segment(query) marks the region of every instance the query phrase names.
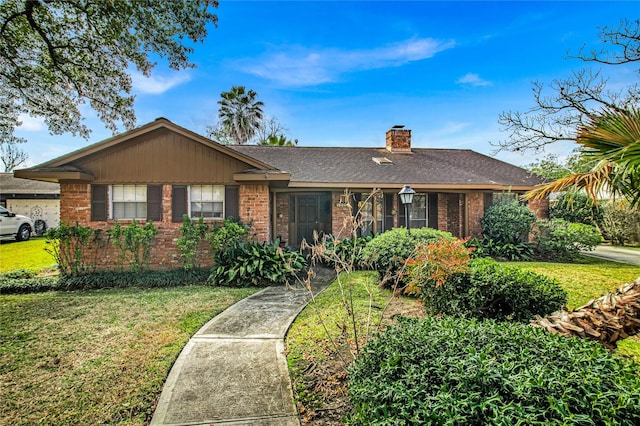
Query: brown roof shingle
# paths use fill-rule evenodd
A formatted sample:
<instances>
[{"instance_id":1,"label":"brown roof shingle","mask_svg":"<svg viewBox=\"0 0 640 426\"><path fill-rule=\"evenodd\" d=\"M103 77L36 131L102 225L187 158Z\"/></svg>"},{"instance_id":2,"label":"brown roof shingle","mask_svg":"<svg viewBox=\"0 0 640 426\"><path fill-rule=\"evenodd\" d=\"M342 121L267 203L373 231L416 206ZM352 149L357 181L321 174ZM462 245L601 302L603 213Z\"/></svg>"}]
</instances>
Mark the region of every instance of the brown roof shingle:
<instances>
[{"instance_id":1,"label":"brown roof shingle","mask_svg":"<svg viewBox=\"0 0 640 426\"><path fill-rule=\"evenodd\" d=\"M539 177L521 168L470 150L460 149L414 149L411 154L392 153L383 148L302 147L244 146L232 146L236 150L291 174L290 187L301 186L355 186L359 184L380 187L394 187L409 184L416 187L437 187L450 188L455 186L493 189L500 188L527 189L542 182ZM378 164L373 157L390 159L391 163Z\"/></svg>"}]
</instances>

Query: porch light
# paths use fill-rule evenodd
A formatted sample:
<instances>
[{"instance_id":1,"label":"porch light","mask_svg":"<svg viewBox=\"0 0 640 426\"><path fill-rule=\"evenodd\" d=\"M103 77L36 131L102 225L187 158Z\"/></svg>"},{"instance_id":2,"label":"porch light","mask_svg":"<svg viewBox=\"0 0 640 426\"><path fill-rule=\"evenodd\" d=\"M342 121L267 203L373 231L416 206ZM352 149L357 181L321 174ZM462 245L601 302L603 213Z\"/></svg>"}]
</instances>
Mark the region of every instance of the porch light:
<instances>
[{"instance_id":1,"label":"porch light","mask_svg":"<svg viewBox=\"0 0 640 426\"><path fill-rule=\"evenodd\" d=\"M412 203L415 192L409 185L405 185L402 189L398 194L401 202L404 206L405 210L405 222L408 233L410 233L410 210L409 208Z\"/></svg>"}]
</instances>

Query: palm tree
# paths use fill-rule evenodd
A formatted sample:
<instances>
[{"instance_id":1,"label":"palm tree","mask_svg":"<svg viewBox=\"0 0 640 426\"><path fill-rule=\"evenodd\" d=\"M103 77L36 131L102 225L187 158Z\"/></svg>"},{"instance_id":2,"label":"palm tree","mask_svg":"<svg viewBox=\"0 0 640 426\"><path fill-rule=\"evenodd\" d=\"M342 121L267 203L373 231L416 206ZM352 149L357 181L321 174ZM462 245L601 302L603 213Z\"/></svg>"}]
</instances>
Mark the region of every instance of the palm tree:
<instances>
[{"instance_id":1,"label":"palm tree","mask_svg":"<svg viewBox=\"0 0 640 426\"><path fill-rule=\"evenodd\" d=\"M597 194L604 189L615 195L620 195L628 200L632 208L640 208L640 110L634 107L627 110L606 110L590 118L589 122L579 130L576 142L582 146L582 152L586 155L600 161L587 173L577 173L537 187L525 195L526 198L546 198L550 193L562 191L569 189L583 189L593 200L597 202Z\"/></svg>"},{"instance_id":2,"label":"palm tree","mask_svg":"<svg viewBox=\"0 0 640 426\"><path fill-rule=\"evenodd\" d=\"M218 114L222 126L236 143L240 145L244 144L254 136L263 119L263 115L262 108L264 104L260 101L256 101L257 93L252 90L246 91L245 86L233 86L230 91L221 93L221 100L217 101L220 106Z\"/></svg>"}]
</instances>

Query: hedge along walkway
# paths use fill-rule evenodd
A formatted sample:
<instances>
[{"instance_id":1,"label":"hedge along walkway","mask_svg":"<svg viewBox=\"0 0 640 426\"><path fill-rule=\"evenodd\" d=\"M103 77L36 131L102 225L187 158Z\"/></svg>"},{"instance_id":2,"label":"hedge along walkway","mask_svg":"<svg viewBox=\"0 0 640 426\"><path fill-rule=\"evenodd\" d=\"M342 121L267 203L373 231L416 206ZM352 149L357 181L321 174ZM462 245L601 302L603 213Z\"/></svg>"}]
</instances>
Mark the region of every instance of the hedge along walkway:
<instances>
[{"instance_id":1,"label":"hedge along walkway","mask_svg":"<svg viewBox=\"0 0 640 426\"><path fill-rule=\"evenodd\" d=\"M294 288L280 287L270 287L235 304L204 325L187 344L179 356L168 376L150 425L250 424L255 425L300 425L293 397L291 383L284 351L284 338L291 323L311 299L309 291L301 287ZM335 271L318 268L312 282L313 293L323 291L335 278Z\"/></svg>"}]
</instances>

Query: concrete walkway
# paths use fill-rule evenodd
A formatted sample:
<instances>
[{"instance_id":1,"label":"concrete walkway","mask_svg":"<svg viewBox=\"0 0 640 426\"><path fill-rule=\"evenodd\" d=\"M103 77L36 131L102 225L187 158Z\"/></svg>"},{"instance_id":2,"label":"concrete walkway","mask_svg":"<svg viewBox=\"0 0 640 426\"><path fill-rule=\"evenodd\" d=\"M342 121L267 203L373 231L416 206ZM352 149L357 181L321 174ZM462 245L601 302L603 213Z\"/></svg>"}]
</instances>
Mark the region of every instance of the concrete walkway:
<instances>
[{"instance_id":1,"label":"concrete walkway","mask_svg":"<svg viewBox=\"0 0 640 426\"><path fill-rule=\"evenodd\" d=\"M590 256L604 259L617 262L640 266L640 251L629 249L622 247L616 247L600 245L596 247L594 251L584 251L583 254Z\"/></svg>"},{"instance_id":2,"label":"concrete walkway","mask_svg":"<svg viewBox=\"0 0 640 426\"><path fill-rule=\"evenodd\" d=\"M293 320L310 300L309 291L301 287L293 289L280 286L267 288L237 303L215 317L201 328L186 345L173 366L163 388L151 425L204 425L217 424L240 425L301 425L293 398L291 382L284 350L284 337ZM320 268L311 283L314 293L321 291L335 279L335 271Z\"/></svg>"}]
</instances>

